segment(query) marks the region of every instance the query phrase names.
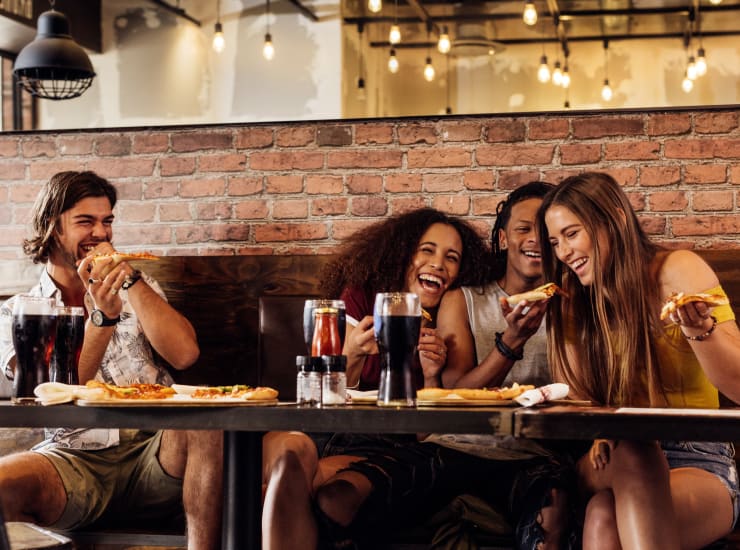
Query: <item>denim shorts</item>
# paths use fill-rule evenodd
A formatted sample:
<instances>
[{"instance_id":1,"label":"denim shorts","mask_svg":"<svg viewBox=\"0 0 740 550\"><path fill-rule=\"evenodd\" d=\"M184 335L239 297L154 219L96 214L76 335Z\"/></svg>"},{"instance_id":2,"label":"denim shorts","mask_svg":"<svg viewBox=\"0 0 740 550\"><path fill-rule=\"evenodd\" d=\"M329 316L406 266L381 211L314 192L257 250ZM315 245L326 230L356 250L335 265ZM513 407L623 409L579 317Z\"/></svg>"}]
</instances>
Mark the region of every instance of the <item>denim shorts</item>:
<instances>
[{"instance_id":1,"label":"denim shorts","mask_svg":"<svg viewBox=\"0 0 740 550\"><path fill-rule=\"evenodd\" d=\"M717 476L727 488L733 503L733 528L737 521L740 511L738 474L735 461L735 451L733 443L709 442L662 441L661 446L671 469L686 467L692 467L704 470Z\"/></svg>"}]
</instances>

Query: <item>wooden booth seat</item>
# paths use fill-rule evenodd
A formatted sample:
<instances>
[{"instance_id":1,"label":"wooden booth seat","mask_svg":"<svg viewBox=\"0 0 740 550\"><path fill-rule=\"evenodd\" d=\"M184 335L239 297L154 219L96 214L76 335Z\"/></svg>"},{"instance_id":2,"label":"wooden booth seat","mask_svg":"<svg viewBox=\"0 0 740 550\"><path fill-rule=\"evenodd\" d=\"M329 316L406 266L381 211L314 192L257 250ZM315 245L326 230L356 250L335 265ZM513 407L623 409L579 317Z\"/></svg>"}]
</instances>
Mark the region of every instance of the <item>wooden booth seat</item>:
<instances>
[{"instance_id":1,"label":"wooden booth seat","mask_svg":"<svg viewBox=\"0 0 740 550\"><path fill-rule=\"evenodd\" d=\"M302 332L302 311L305 298L318 296L321 269L332 256L307 256L167 257L157 262L148 262L138 265L159 281L173 306L191 320L197 332L201 355L196 365L185 371L172 372L177 382L188 384L234 384L269 385L277 388L283 401L295 398L295 355L306 352ZM182 533L130 532L117 533L92 529L66 535L77 540L82 548L95 544L102 544L179 546L185 542ZM715 269L732 301L736 316L740 316L740 250L698 251ZM4 261L0 267L0 299L28 288L36 282L37 272L24 261ZM7 436L9 430L0 430L5 437L5 447L0 443L1 453L13 450L12 440L18 439L19 447L27 448L28 439L19 438L19 432ZM728 548L740 547L732 543Z\"/></svg>"}]
</instances>

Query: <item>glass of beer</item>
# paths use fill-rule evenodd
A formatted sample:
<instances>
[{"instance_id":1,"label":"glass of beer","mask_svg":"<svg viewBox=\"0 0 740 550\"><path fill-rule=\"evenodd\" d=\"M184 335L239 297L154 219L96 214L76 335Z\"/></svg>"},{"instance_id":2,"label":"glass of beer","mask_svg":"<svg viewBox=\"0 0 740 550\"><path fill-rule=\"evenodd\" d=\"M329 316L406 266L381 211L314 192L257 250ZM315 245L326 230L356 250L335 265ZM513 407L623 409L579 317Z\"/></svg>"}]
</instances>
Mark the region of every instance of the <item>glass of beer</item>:
<instances>
[{"instance_id":1,"label":"glass of beer","mask_svg":"<svg viewBox=\"0 0 740 550\"><path fill-rule=\"evenodd\" d=\"M69 306L57 306L55 310L56 314L56 336L50 366L49 376L51 381L74 385L79 384L78 371L78 364L84 338L84 327L85 323L84 308Z\"/></svg>"},{"instance_id":2,"label":"glass of beer","mask_svg":"<svg viewBox=\"0 0 740 550\"><path fill-rule=\"evenodd\" d=\"M416 392L413 380L413 372L421 325L421 305L418 295L411 293L395 292L397 293L377 293L374 305L374 331L380 354L381 372L377 403L378 406L402 407L411 407L415 405Z\"/></svg>"},{"instance_id":3,"label":"glass of beer","mask_svg":"<svg viewBox=\"0 0 740 550\"><path fill-rule=\"evenodd\" d=\"M303 315L303 332L308 356L319 357L323 355L341 355L346 331L346 317L345 304L344 300L324 299L309 299L305 301ZM319 331L316 330L316 322L319 317Z\"/></svg>"},{"instance_id":4,"label":"glass of beer","mask_svg":"<svg viewBox=\"0 0 740 550\"><path fill-rule=\"evenodd\" d=\"M39 384L49 381L49 367L56 334L56 318L54 309L55 303L53 298L36 297L27 295L19 295L14 304L12 318L12 336L16 357L16 362L11 399L13 403L22 404L35 403L34 389Z\"/></svg>"}]
</instances>

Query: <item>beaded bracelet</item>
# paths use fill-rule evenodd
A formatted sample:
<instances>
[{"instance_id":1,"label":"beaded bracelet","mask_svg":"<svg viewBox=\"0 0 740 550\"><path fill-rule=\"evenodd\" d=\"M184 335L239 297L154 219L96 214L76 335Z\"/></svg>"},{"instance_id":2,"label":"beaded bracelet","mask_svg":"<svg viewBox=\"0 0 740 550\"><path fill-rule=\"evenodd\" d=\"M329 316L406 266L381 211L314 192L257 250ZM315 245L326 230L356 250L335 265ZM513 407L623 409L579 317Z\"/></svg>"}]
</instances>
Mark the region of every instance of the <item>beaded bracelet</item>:
<instances>
[{"instance_id":1,"label":"beaded bracelet","mask_svg":"<svg viewBox=\"0 0 740 550\"><path fill-rule=\"evenodd\" d=\"M714 316L710 316L713 322L710 328L705 332L701 334L694 336L690 336L684 335L687 340L692 341L703 341L711 335L715 329L717 325L717 320Z\"/></svg>"},{"instance_id":2,"label":"beaded bracelet","mask_svg":"<svg viewBox=\"0 0 740 550\"><path fill-rule=\"evenodd\" d=\"M523 351L521 350L517 352L504 343L502 339L503 332L495 332L495 343L496 347L501 354L506 358L512 361L522 360L523 356Z\"/></svg>"}]
</instances>

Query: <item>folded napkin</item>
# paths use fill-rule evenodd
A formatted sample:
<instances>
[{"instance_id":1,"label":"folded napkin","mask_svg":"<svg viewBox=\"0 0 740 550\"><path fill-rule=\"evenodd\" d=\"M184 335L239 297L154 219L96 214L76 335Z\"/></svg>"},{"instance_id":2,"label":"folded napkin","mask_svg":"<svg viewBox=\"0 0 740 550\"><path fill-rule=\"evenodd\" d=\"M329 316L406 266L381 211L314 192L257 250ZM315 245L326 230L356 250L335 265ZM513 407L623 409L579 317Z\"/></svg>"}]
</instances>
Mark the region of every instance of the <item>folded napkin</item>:
<instances>
[{"instance_id":1,"label":"folded napkin","mask_svg":"<svg viewBox=\"0 0 740 550\"><path fill-rule=\"evenodd\" d=\"M548 401L566 398L569 392L568 385L561 383L554 383L526 391L514 399L518 403L523 406L528 407Z\"/></svg>"},{"instance_id":2,"label":"folded napkin","mask_svg":"<svg viewBox=\"0 0 740 550\"><path fill-rule=\"evenodd\" d=\"M55 382L48 382L37 385L34 391L36 397L36 401L44 405L52 405L70 402L76 399L91 399L98 398L102 395L103 390L99 388L89 388L85 386L77 385L71 385Z\"/></svg>"},{"instance_id":3,"label":"folded napkin","mask_svg":"<svg viewBox=\"0 0 740 550\"><path fill-rule=\"evenodd\" d=\"M347 389L347 395L349 398L350 402L360 403L363 402L375 402L377 398L378 391L376 390L361 391L357 390Z\"/></svg>"}]
</instances>

